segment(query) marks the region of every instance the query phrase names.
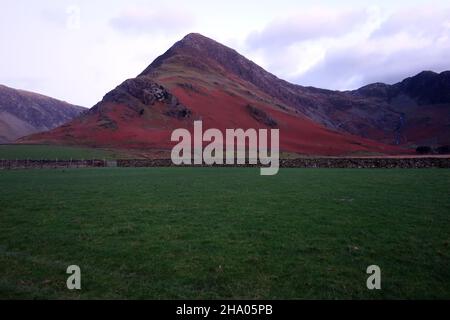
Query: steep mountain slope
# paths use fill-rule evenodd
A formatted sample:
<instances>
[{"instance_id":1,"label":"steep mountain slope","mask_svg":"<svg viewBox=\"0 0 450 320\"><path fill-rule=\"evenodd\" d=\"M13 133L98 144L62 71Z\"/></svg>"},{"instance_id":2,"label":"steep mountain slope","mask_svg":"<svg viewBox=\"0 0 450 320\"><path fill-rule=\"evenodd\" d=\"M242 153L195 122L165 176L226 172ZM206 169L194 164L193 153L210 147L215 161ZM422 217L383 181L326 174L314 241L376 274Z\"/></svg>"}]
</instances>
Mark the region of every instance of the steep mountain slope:
<instances>
[{"instance_id":1,"label":"steep mountain slope","mask_svg":"<svg viewBox=\"0 0 450 320\"><path fill-rule=\"evenodd\" d=\"M190 34L177 43L164 54L153 62L145 71L136 78L128 80L106 95L103 100L87 113L66 125L46 133L34 135L23 140L27 142L42 142L143 149L150 148L168 148L173 145L170 141L171 131L181 127L192 129L194 120L202 120L205 128L217 128L223 130L227 128L280 128L281 150L306 154L327 155L340 155L364 152L389 153L399 153L398 149L369 140L325 128L323 124L329 125L334 130L333 122L327 121L327 115L314 105L322 101L333 107L333 97L342 97L351 102L358 100L349 94L295 86L277 78L231 49L198 34Z\"/></svg>"},{"instance_id":2,"label":"steep mountain slope","mask_svg":"<svg viewBox=\"0 0 450 320\"><path fill-rule=\"evenodd\" d=\"M390 144L409 144L428 143L443 144L450 143L450 90L449 71L439 75L431 72L424 72L393 86L376 84L352 92L340 92L301 86L289 83L274 76L233 50L198 34L192 34L176 44L147 68L141 75L163 77L169 70L167 65L187 65L200 70L215 63L223 72L250 83L258 89L282 104L293 108L314 121L334 130L342 131ZM372 87L387 87L388 94L384 96L367 94Z\"/></svg>"},{"instance_id":3,"label":"steep mountain slope","mask_svg":"<svg viewBox=\"0 0 450 320\"><path fill-rule=\"evenodd\" d=\"M388 85L380 83L372 84L351 92L353 96L367 99L383 107L387 112L391 112L398 115L397 119L393 118L390 127L395 127L394 134L394 142L400 144L414 144L439 145L450 144L450 71L443 72L439 74L429 71L424 71L413 77L408 78L399 83L392 85ZM392 130L388 138L392 138Z\"/></svg>"},{"instance_id":4,"label":"steep mountain slope","mask_svg":"<svg viewBox=\"0 0 450 320\"><path fill-rule=\"evenodd\" d=\"M13 89L0 84L0 143L9 143L14 141L19 138L33 133L50 130L76 117L85 109L71 104L34 93Z\"/></svg>"}]
</instances>

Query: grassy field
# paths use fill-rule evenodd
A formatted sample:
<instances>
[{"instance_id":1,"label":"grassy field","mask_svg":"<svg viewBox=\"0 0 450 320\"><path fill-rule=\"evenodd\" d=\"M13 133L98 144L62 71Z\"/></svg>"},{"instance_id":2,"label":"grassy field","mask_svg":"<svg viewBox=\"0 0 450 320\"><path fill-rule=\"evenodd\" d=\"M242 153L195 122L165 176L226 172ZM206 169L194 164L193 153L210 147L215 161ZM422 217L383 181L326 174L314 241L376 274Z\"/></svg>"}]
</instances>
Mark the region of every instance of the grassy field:
<instances>
[{"instance_id":1,"label":"grassy field","mask_svg":"<svg viewBox=\"0 0 450 320\"><path fill-rule=\"evenodd\" d=\"M156 168L152 169L106 169L6 171L0 173L0 298L61 298L65 299L98 298L196 299L235 298L263 299L344 298L450 298L450 170L396 170L282 169L277 177L261 177L257 169ZM82 290L74 293L66 289L66 268L74 263L82 269ZM382 291L369 291L366 287L366 267L375 264L382 269Z\"/></svg>"},{"instance_id":2,"label":"grassy field","mask_svg":"<svg viewBox=\"0 0 450 320\"><path fill-rule=\"evenodd\" d=\"M121 152L82 147L59 146L53 145L0 145L0 160L17 160L15 159L24 160L30 159L37 160L65 160L76 159L78 160L97 159L101 160L106 159L108 160L127 157L120 153Z\"/></svg>"}]
</instances>

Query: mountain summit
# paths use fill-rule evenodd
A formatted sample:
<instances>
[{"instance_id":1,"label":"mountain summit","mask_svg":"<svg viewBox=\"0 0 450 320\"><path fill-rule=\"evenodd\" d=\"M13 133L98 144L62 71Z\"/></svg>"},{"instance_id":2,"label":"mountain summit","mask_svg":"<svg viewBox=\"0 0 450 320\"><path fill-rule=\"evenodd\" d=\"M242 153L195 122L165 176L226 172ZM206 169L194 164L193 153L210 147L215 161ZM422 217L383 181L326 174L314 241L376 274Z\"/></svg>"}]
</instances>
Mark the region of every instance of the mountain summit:
<instances>
[{"instance_id":1,"label":"mountain summit","mask_svg":"<svg viewBox=\"0 0 450 320\"><path fill-rule=\"evenodd\" d=\"M376 97L378 98L387 99L391 104L396 104L396 98L400 96L406 96L410 98L413 104L418 105L450 104L450 71L446 71L441 73L437 73L432 71L423 71L418 74L394 85L378 84L371 84L356 91L364 96Z\"/></svg>"},{"instance_id":2,"label":"mountain summit","mask_svg":"<svg viewBox=\"0 0 450 320\"><path fill-rule=\"evenodd\" d=\"M440 143L448 137L448 127L434 103L427 106L426 111L418 110L419 103L408 105L398 101L417 101L408 89L396 91L387 85L369 86L356 91L340 92L301 86L289 83L266 71L234 50L202 35L193 33L186 36L153 62L138 77L127 80L109 93L87 113L69 124L46 133L32 136L23 140L29 142L42 142L142 149L167 149L171 147L170 136L174 129L183 127L192 130L194 120L202 120L205 128L217 128L223 130L227 128L279 128L281 149L285 151L316 155L339 155L359 153L399 153L399 149L382 143L412 144L433 139ZM431 122L436 123L436 131L420 130ZM421 122L423 116L430 120ZM449 111L445 106L439 108Z\"/></svg>"},{"instance_id":3,"label":"mountain summit","mask_svg":"<svg viewBox=\"0 0 450 320\"><path fill-rule=\"evenodd\" d=\"M245 80L251 82L258 82L267 77L273 81L279 79L248 59L241 55L235 50L230 48L200 34L195 33L191 33L175 44L164 54L156 59L141 75L151 75L158 71L165 63L169 64L178 62L187 64L191 67L196 67L202 70L206 70L210 68L217 72L224 71L228 72Z\"/></svg>"}]
</instances>

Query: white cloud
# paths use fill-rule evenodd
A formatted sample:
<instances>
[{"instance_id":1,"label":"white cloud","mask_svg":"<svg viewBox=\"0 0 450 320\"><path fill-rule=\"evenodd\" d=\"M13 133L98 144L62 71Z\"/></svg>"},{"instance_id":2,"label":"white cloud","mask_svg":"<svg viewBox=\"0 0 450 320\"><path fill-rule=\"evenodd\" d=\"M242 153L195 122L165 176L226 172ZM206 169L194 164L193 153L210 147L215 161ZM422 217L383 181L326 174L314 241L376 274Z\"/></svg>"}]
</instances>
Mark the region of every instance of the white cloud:
<instances>
[{"instance_id":1,"label":"white cloud","mask_svg":"<svg viewBox=\"0 0 450 320\"><path fill-rule=\"evenodd\" d=\"M323 38L334 38L346 34L350 31L361 25L365 22L365 14L364 10L358 9L348 9L346 8L338 10L327 7L314 7L310 8L305 8L293 14L292 13L287 17L280 18L270 23L262 30L251 33L247 41L250 47L272 47L287 46L302 41L315 40Z\"/></svg>"},{"instance_id":2,"label":"white cloud","mask_svg":"<svg viewBox=\"0 0 450 320\"><path fill-rule=\"evenodd\" d=\"M166 34L174 33L194 27L195 20L194 17L185 11L180 11L173 8L163 8L154 6L158 9L150 8L130 7L123 11L117 16L111 19L110 23L113 28L121 32L136 34L150 34L161 33Z\"/></svg>"}]
</instances>

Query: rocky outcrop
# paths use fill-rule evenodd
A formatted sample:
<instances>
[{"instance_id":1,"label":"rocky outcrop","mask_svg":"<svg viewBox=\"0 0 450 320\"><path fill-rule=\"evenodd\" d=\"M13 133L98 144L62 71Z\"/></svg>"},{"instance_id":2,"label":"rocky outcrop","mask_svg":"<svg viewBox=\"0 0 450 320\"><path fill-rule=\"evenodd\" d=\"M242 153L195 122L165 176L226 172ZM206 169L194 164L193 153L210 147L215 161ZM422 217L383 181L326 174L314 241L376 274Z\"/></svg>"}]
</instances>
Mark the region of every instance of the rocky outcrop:
<instances>
[{"instance_id":1,"label":"rocky outcrop","mask_svg":"<svg viewBox=\"0 0 450 320\"><path fill-rule=\"evenodd\" d=\"M144 104L142 105L150 106L154 105L157 101L162 102L167 101L172 97L163 87L156 83L145 78L136 78L127 80L115 89L105 95L103 102L125 103L131 106Z\"/></svg>"},{"instance_id":2,"label":"rocky outcrop","mask_svg":"<svg viewBox=\"0 0 450 320\"><path fill-rule=\"evenodd\" d=\"M163 113L170 117L181 119L190 117L191 111L186 107L180 103L176 96L172 94L163 86L146 77L139 77L127 80L115 89L108 93L98 105L93 108L93 112L96 112L104 103L111 103L124 104L130 107L142 116L145 112L145 108L154 106L157 102L163 104L167 110Z\"/></svg>"},{"instance_id":3,"label":"rocky outcrop","mask_svg":"<svg viewBox=\"0 0 450 320\"><path fill-rule=\"evenodd\" d=\"M246 108L252 117L259 122L273 128L277 126L278 124L274 119L265 112L264 111L253 106L249 104L246 107Z\"/></svg>"}]
</instances>

